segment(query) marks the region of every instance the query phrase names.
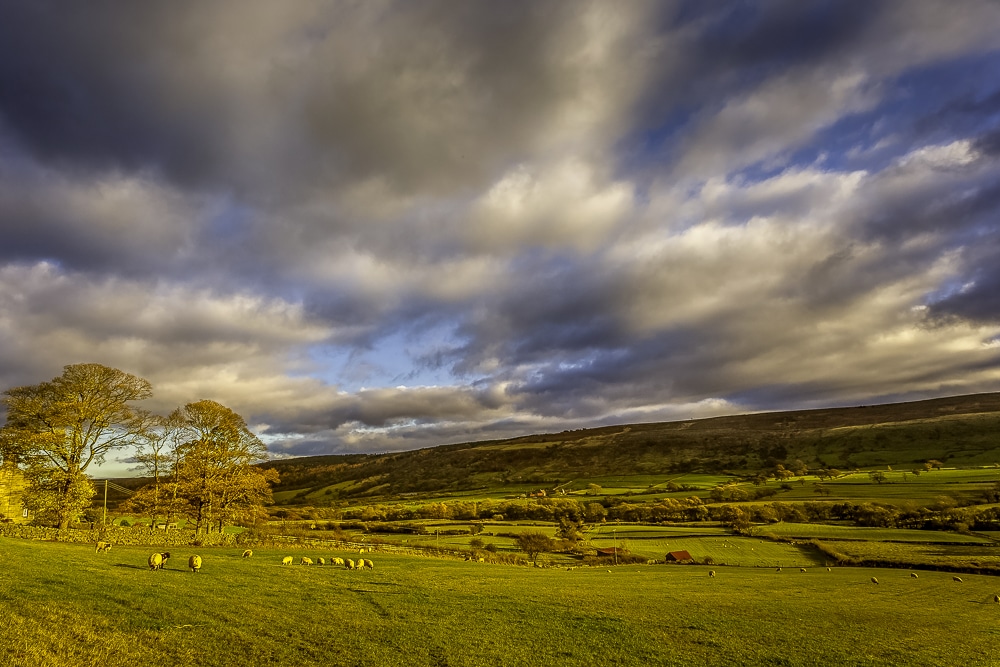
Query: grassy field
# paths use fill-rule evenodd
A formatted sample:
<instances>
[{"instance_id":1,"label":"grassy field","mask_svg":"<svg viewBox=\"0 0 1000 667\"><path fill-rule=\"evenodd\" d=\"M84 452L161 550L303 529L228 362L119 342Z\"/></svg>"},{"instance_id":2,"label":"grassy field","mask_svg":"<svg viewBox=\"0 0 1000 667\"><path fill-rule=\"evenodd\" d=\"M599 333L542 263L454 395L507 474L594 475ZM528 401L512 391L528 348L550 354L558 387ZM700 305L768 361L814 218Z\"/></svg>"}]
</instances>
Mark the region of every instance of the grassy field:
<instances>
[{"instance_id":1,"label":"grassy field","mask_svg":"<svg viewBox=\"0 0 1000 667\"><path fill-rule=\"evenodd\" d=\"M843 525L792 523L781 522L759 528L761 536L791 537L795 538L833 540L859 540L877 542L908 542L974 544L996 544L987 538L953 532L866 527Z\"/></svg>"},{"instance_id":2,"label":"grassy field","mask_svg":"<svg viewBox=\"0 0 1000 667\"><path fill-rule=\"evenodd\" d=\"M838 552L857 559L904 563L930 567L972 568L989 567L995 568L1000 567L1000 547L997 543L963 544L888 543L823 540L823 543L833 548Z\"/></svg>"},{"instance_id":3,"label":"grassy field","mask_svg":"<svg viewBox=\"0 0 1000 667\"><path fill-rule=\"evenodd\" d=\"M950 575L928 572L912 580L905 571L841 568L798 571L716 566L717 576L709 579L705 566L633 566L613 568L539 569L376 554L374 571L278 565L283 552L263 551L244 561L237 550L203 549L204 565L200 575L184 571L177 556L164 571L151 572L144 566L148 550L122 548L97 556L88 546L1 539L0 544L0 617L0 664L28 667L58 665L163 666L334 665L495 666L541 664L574 665L978 665L994 665L1000 607L991 600L999 587L996 578L968 574L960 585Z\"/></svg>"}]
</instances>

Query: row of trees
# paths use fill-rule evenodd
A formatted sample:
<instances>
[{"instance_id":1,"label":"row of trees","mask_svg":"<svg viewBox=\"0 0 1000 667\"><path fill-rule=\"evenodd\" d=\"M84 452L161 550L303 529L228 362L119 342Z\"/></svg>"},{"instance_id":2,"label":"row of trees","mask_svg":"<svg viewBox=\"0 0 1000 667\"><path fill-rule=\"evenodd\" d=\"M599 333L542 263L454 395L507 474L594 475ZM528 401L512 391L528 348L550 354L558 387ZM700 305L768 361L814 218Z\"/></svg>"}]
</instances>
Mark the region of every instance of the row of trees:
<instances>
[{"instance_id":1,"label":"row of trees","mask_svg":"<svg viewBox=\"0 0 1000 667\"><path fill-rule=\"evenodd\" d=\"M38 519L65 528L91 502L95 489L86 472L92 464L102 464L110 453L133 448L136 460L153 480L129 500L130 510L168 519L184 517L192 520L199 531L254 519L271 498L270 485L278 480L277 472L254 466L266 459L266 447L237 413L214 401L204 400L188 404L163 417L132 405L153 395L150 382L120 370L97 364L66 365L62 374L50 381L6 390L2 399L7 411L6 423L0 430L0 453L5 463L18 465L24 472L29 485L23 501Z\"/></svg>"}]
</instances>

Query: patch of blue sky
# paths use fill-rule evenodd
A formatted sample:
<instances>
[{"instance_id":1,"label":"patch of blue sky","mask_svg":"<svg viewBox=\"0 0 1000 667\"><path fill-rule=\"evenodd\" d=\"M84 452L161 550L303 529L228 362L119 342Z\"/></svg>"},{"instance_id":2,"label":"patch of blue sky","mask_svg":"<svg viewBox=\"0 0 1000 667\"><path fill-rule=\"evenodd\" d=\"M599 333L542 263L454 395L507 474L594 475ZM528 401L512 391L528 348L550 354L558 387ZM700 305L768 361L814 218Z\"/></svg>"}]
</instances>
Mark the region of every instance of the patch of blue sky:
<instances>
[{"instance_id":1,"label":"patch of blue sky","mask_svg":"<svg viewBox=\"0 0 1000 667\"><path fill-rule=\"evenodd\" d=\"M943 144L959 139L974 138L995 126L1000 110L1000 80L995 73L1000 70L1000 50L914 68L884 84L881 101L870 109L847 115L817 133L810 143L789 156L787 167L803 166L816 163L822 157L824 168L836 171L866 170L872 172L880 171L914 147Z\"/></svg>"},{"instance_id":2,"label":"patch of blue sky","mask_svg":"<svg viewBox=\"0 0 1000 667\"><path fill-rule=\"evenodd\" d=\"M254 217L254 211L250 206L239 203L233 196L221 196L217 204L216 213L209 219L209 223L205 231L210 241L220 241L231 243L235 237L242 236Z\"/></svg>"},{"instance_id":3,"label":"patch of blue sky","mask_svg":"<svg viewBox=\"0 0 1000 667\"><path fill-rule=\"evenodd\" d=\"M307 374L343 391L354 392L367 388L407 386L453 386L460 383L447 362L450 352L456 345L450 324L420 329L406 329L395 331L378 339L363 347L353 347L324 344L312 346L307 352L312 365Z\"/></svg>"},{"instance_id":4,"label":"patch of blue sky","mask_svg":"<svg viewBox=\"0 0 1000 667\"><path fill-rule=\"evenodd\" d=\"M952 279L944 282L934 290L926 294L923 300L925 305L930 305L961 294L969 290L975 283L969 280L957 279Z\"/></svg>"}]
</instances>

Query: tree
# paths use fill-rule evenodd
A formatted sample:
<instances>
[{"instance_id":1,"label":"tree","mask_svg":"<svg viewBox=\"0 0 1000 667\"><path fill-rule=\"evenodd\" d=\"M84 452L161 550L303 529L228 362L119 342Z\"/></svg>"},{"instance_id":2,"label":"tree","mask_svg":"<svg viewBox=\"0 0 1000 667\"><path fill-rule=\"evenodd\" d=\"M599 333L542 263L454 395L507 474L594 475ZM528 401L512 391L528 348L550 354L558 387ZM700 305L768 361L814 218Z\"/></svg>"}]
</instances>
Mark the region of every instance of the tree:
<instances>
[{"instance_id":1,"label":"tree","mask_svg":"<svg viewBox=\"0 0 1000 667\"><path fill-rule=\"evenodd\" d=\"M9 389L3 393L3 402L8 410L2 441L17 444L8 446L27 468L26 473L29 483L24 502L42 517L51 519L59 528L67 528L70 522L90 501L95 489L84 474L92 462L103 463L109 452L132 445L149 426L147 415L129 404L152 396L152 389L148 381L120 370L94 363L66 365L62 374L48 382Z\"/></svg>"},{"instance_id":2,"label":"tree","mask_svg":"<svg viewBox=\"0 0 1000 667\"><path fill-rule=\"evenodd\" d=\"M219 530L228 523L252 521L259 517L264 504L272 499L270 484L279 481L276 470L259 468L254 465L266 460L266 448L262 441L249 430L243 418L228 408L214 401L203 400L185 405L171 416L187 439L176 448L176 455L171 474L174 494L185 502L183 506L188 517L194 520L196 532L216 526Z\"/></svg>"},{"instance_id":3,"label":"tree","mask_svg":"<svg viewBox=\"0 0 1000 667\"><path fill-rule=\"evenodd\" d=\"M515 542L520 550L525 552L531 561L535 563L538 553L552 549L552 539L540 532L534 531L529 531L520 534L515 538Z\"/></svg>"},{"instance_id":4,"label":"tree","mask_svg":"<svg viewBox=\"0 0 1000 667\"><path fill-rule=\"evenodd\" d=\"M561 539L574 543L583 539L583 533L584 523L582 519L575 519L564 515L558 519L559 525L556 532L556 536Z\"/></svg>"},{"instance_id":5,"label":"tree","mask_svg":"<svg viewBox=\"0 0 1000 667\"><path fill-rule=\"evenodd\" d=\"M870 471L869 474L870 479L880 485L885 482L887 478L884 472L880 471Z\"/></svg>"},{"instance_id":6,"label":"tree","mask_svg":"<svg viewBox=\"0 0 1000 667\"><path fill-rule=\"evenodd\" d=\"M590 523L600 523L606 520L607 511L601 503L591 502L586 505L584 509L584 520Z\"/></svg>"},{"instance_id":7,"label":"tree","mask_svg":"<svg viewBox=\"0 0 1000 667\"><path fill-rule=\"evenodd\" d=\"M153 517L155 526L155 519L165 515L169 521L179 511L177 494L169 492L177 487L168 483L168 475L178 454L178 446L184 435L183 423L180 419L179 412L175 411L171 416L165 417L149 414L147 418L149 423L149 428L139 436L136 443L138 451L134 457L135 462L141 464L135 469L144 471L154 481L133 494L123 506L126 510Z\"/></svg>"},{"instance_id":8,"label":"tree","mask_svg":"<svg viewBox=\"0 0 1000 667\"><path fill-rule=\"evenodd\" d=\"M602 490L601 486L595 483L589 483L587 489L588 487L588 495L592 495L595 496L600 494Z\"/></svg>"}]
</instances>

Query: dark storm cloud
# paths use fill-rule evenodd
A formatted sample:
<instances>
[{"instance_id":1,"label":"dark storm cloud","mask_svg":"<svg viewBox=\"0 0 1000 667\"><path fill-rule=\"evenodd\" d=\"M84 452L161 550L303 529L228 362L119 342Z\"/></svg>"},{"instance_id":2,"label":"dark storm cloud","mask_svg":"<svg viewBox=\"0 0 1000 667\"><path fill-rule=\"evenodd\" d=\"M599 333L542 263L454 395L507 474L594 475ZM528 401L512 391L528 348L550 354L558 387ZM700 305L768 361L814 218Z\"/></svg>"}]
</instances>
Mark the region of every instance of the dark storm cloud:
<instances>
[{"instance_id":1,"label":"dark storm cloud","mask_svg":"<svg viewBox=\"0 0 1000 667\"><path fill-rule=\"evenodd\" d=\"M1000 324L1000 245L995 227L988 231L989 235L980 239L964 253L965 266L962 275L963 282L941 298L932 302L929 309L929 316L937 321L957 318L975 323ZM998 200L993 211L1000 207Z\"/></svg>"},{"instance_id":2,"label":"dark storm cloud","mask_svg":"<svg viewBox=\"0 0 1000 667\"><path fill-rule=\"evenodd\" d=\"M0 381L23 384L52 377L65 362L98 361L140 373L155 383L159 410L207 397L233 406L284 454L401 449L534 431L802 405L994 388L998 381L996 236L1000 194L997 129L1000 5L989 1L883 0L876 2L645 3L563 2L177 2L64 4L0 2Z\"/></svg>"}]
</instances>

